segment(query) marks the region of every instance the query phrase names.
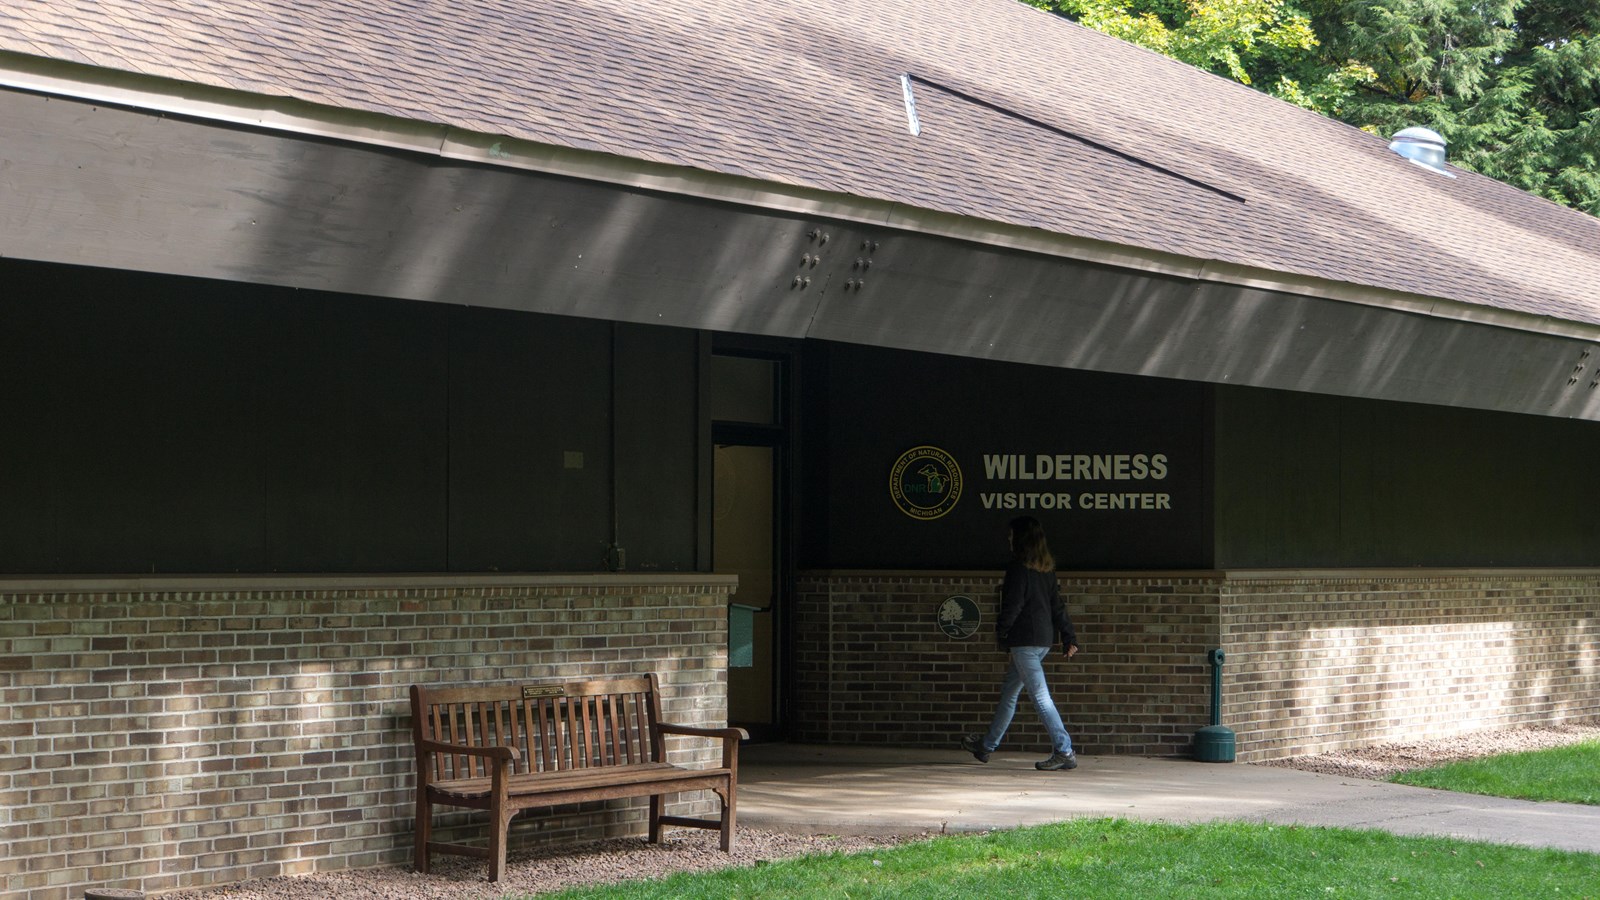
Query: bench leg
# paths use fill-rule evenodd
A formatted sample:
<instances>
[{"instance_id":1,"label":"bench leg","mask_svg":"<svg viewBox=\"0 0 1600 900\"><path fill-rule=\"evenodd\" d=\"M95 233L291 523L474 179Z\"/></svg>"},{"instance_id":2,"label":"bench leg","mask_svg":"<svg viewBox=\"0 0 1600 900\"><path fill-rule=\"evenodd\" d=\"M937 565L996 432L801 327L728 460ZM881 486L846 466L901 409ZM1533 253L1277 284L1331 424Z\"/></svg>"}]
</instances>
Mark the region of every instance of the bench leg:
<instances>
[{"instance_id":1,"label":"bench leg","mask_svg":"<svg viewBox=\"0 0 1600 900\"><path fill-rule=\"evenodd\" d=\"M660 820L663 812L663 796L659 794L654 794L649 797L648 841L653 844L660 843L662 828Z\"/></svg>"},{"instance_id":2,"label":"bench leg","mask_svg":"<svg viewBox=\"0 0 1600 900\"><path fill-rule=\"evenodd\" d=\"M507 869L507 845L510 820L514 814L499 807L491 809L491 828L489 852L489 882L498 882Z\"/></svg>"},{"instance_id":3,"label":"bench leg","mask_svg":"<svg viewBox=\"0 0 1600 900\"><path fill-rule=\"evenodd\" d=\"M492 790L489 809L491 830L489 838L489 882L498 882L507 869L507 846L509 825L516 812L509 802L508 783L510 772L510 762L506 759L496 759L492 772Z\"/></svg>"},{"instance_id":4,"label":"bench leg","mask_svg":"<svg viewBox=\"0 0 1600 900\"><path fill-rule=\"evenodd\" d=\"M431 836L432 803L427 799L425 789L419 789L416 804L414 870L425 875L429 872L428 846Z\"/></svg>"},{"instance_id":5,"label":"bench leg","mask_svg":"<svg viewBox=\"0 0 1600 900\"><path fill-rule=\"evenodd\" d=\"M734 787L730 785L725 788L715 789L716 794L722 799L722 810L720 824L720 847L723 852L731 852L732 842L736 816L736 795Z\"/></svg>"}]
</instances>

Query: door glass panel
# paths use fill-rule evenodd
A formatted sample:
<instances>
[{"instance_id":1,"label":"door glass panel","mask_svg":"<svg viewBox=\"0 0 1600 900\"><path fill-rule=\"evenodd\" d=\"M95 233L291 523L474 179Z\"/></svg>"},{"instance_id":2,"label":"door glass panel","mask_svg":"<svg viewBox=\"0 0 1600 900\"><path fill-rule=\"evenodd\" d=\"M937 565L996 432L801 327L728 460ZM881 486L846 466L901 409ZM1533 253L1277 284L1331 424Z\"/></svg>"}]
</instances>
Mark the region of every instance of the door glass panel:
<instances>
[{"instance_id":1,"label":"door glass panel","mask_svg":"<svg viewBox=\"0 0 1600 900\"><path fill-rule=\"evenodd\" d=\"M714 568L719 572L737 575L740 583L731 602L746 609L730 610L730 619L749 617L730 629L729 722L744 724L770 724L774 722L774 624L775 620L774 491L775 450L771 447L720 445L715 448L713 499L714 510L713 533Z\"/></svg>"},{"instance_id":2,"label":"door glass panel","mask_svg":"<svg viewBox=\"0 0 1600 900\"><path fill-rule=\"evenodd\" d=\"M710 364L710 387L709 398L712 420L759 424L777 424L776 397L778 361L773 360L713 355Z\"/></svg>"}]
</instances>

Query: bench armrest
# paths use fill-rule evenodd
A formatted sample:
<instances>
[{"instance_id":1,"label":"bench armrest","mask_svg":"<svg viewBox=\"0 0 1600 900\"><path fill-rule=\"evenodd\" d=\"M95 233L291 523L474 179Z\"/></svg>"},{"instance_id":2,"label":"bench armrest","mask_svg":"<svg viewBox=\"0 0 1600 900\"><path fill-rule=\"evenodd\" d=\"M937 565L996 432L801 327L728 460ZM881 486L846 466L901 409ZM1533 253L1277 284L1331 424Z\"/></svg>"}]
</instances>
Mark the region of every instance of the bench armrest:
<instances>
[{"instance_id":1,"label":"bench armrest","mask_svg":"<svg viewBox=\"0 0 1600 900\"><path fill-rule=\"evenodd\" d=\"M713 728L703 728L657 722L655 728L660 735L678 735L721 739L723 747L723 756L722 767L737 772L739 741L749 739L748 731L735 727Z\"/></svg>"},{"instance_id":2,"label":"bench armrest","mask_svg":"<svg viewBox=\"0 0 1600 900\"><path fill-rule=\"evenodd\" d=\"M667 723L658 723L656 728L664 734L672 734L703 737L742 740L748 739L749 735L744 729L735 727L715 728L705 728L686 726Z\"/></svg>"},{"instance_id":3,"label":"bench armrest","mask_svg":"<svg viewBox=\"0 0 1600 900\"><path fill-rule=\"evenodd\" d=\"M427 740L415 741L418 753L442 753L448 755L459 755L484 757L489 759L511 761L517 759L520 755L518 748L509 745L477 746L452 744Z\"/></svg>"}]
</instances>

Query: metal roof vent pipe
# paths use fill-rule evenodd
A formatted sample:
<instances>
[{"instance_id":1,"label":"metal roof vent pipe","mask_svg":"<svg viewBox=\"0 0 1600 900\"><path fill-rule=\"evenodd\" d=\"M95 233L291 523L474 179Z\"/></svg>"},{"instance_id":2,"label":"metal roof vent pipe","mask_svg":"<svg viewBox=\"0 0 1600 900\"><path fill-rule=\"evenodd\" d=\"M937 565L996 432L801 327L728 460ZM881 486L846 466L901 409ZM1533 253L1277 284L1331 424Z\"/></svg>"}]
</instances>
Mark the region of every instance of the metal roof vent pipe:
<instances>
[{"instance_id":1,"label":"metal roof vent pipe","mask_svg":"<svg viewBox=\"0 0 1600 900\"><path fill-rule=\"evenodd\" d=\"M1434 172L1453 178L1456 176L1445 169L1446 153L1446 142L1444 138L1430 129L1422 127L1408 127L1396 133L1389 144L1389 149L1416 164Z\"/></svg>"}]
</instances>

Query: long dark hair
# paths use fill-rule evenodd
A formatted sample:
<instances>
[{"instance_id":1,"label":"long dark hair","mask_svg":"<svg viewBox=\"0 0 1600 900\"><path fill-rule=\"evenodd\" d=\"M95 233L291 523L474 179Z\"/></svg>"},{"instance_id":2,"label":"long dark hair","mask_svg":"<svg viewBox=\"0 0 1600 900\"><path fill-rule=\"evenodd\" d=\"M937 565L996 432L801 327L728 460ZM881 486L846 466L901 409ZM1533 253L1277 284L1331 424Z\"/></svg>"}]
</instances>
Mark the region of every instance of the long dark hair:
<instances>
[{"instance_id":1,"label":"long dark hair","mask_svg":"<svg viewBox=\"0 0 1600 900\"><path fill-rule=\"evenodd\" d=\"M1011 541L1014 558L1028 568L1033 570L1047 573L1055 571L1055 561L1051 552L1042 526L1037 519L1030 516L1021 516L1010 521Z\"/></svg>"}]
</instances>

